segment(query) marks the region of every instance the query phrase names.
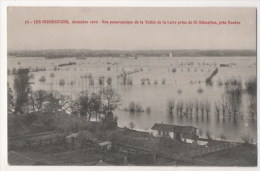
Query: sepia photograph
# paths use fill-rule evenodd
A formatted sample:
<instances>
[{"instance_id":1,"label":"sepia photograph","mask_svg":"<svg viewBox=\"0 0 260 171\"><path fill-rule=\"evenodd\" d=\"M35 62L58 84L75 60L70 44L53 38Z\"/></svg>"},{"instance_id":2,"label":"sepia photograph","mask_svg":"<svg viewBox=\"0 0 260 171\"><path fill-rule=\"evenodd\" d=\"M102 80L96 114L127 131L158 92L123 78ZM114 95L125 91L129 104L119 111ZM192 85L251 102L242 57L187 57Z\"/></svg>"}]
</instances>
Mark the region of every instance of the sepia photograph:
<instances>
[{"instance_id":1,"label":"sepia photograph","mask_svg":"<svg viewBox=\"0 0 260 171\"><path fill-rule=\"evenodd\" d=\"M7 84L7 97L8 165L13 166L44 166L202 166L222 166L257 167L258 154L257 147L257 8L219 7L35 7L8 6L7 11Z\"/></svg>"}]
</instances>

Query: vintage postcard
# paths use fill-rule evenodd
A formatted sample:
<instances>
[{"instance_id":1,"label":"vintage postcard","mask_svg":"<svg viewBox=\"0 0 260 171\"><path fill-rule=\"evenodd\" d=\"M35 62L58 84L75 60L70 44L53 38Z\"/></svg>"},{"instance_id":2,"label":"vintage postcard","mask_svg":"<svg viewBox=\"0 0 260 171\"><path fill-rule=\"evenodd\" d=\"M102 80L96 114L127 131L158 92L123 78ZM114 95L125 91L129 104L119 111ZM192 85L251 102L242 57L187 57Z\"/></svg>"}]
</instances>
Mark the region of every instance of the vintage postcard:
<instances>
[{"instance_id":1,"label":"vintage postcard","mask_svg":"<svg viewBox=\"0 0 260 171\"><path fill-rule=\"evenodd\" d=\"M250 166L257 167L257 57L256 39L257 25L257 8L188 7L46 7L8 6L7 11L7 76L8 158L9 166L31 165L72 166Z\"/></svg>"}]
</instances>

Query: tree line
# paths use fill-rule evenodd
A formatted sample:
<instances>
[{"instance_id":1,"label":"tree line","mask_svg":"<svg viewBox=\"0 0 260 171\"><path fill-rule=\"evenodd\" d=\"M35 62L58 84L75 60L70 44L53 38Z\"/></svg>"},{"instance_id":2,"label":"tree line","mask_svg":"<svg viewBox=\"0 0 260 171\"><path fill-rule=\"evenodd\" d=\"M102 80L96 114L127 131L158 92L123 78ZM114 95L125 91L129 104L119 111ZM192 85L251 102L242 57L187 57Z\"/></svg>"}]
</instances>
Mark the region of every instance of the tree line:
<instances>
[{"instance_id":1,"label":"tree line","mask_svg":"<svg viewBox=\"0 0 260 171\"><path fill-rule=\"evenodd\" d=\"M97 93L91 93L87 91L83 91L74 99L68 96L63 95L56 91L48 91L42 90L32 91L29 80L29 69L19 69L14 79L14 84L13 89L8 85L8 113L16 115L23 115L28 113L41 111L42 112L49 112L53 113L62 112L73 114L81 116L86 116L89 120L95 116L97 120L102 114L105 118L112 114L115 109L116 109L120 102L120 95L111 88L104 88Z\"/></svg>"}]
</instances>

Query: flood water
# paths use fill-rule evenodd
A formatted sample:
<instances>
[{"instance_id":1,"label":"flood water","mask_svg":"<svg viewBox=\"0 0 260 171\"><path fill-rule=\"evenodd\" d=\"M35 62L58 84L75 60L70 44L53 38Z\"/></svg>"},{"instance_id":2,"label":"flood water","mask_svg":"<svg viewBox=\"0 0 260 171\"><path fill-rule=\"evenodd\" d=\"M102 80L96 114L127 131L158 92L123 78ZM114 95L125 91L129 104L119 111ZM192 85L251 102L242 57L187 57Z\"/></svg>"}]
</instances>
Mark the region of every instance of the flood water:
<instances>
[{"instance_id":1,"label":"flood water","mask_svg":"<svg viewBox=\"0 0 260 171\"><path fill-rule=\"evenodd\" d=\"M133 121L135 129L149 130L155 123L166 123L180 125L191 125L199 128L199 133L203 138L208 133L217 138L223 135L229 140L233 140L240 141L242 135L250 135L256 143L257 135L257 125L256 120L249 119L249 113L248 109L250 96L244 92L242 96L241 112L238 114L244 116L235 120L227 118L217 120L214 104L220 102L224 89L224 82L229 79L235 78L241 80L243 88L245 88L245 82L252 77L256 77L256 57L175 57L171 58L167 57L148 57L128 58L124 57L120 58L106 57L80 59L72 58L52 59L25 57L8 57L8 69L12 72L13 68L21 68L25 67L38 68L46 68L46 71L33 72L34 76L31 80L33 90L37 90L41 89L48 90L57 90L63 94L72 96L76 96L81 91L86 90L94 92L98 92L101 88L98 82L99 77L104 76L106 85L106 79L111 76L112 82L112 86L121 96L121 104L114 114L118 116L119 126L124 126L129 127L129 123ZM170 99L174 99L177 104L178 101L189 102L193 102L197 101L202 102L209 101L211 105L210 113L208 118L199 117L197 120L194 113L193 116L185 116L169 115L167 108L167 104ZM142 106L144 110L149 106L151 109L150 115L145 112L135 113L130 113L122 109L129 107L128 106L131 101L138 103ZM120 74L124 71L129 74L126 76L132 80L132 85L123 86ZM205 81L217 67L219 71L213 79L213 86L207 86ZM59 70L54 70L54 66L74 61L76 65L59 67ZM90 74L94 79L94 85L90 87L88 77ZM9 74L8 81L12 88L14 76ZM59 85L61 79L65 80L65 85ZM46 77L46 81L39 81L42 76ZM228 64L228 67L220 67L220 64ZM143 78L146 80L143 86L141 80ZM172 72L173 67L177 72ZM198 89L203 90L198 93Z\"/></svg>"}]
</instances>

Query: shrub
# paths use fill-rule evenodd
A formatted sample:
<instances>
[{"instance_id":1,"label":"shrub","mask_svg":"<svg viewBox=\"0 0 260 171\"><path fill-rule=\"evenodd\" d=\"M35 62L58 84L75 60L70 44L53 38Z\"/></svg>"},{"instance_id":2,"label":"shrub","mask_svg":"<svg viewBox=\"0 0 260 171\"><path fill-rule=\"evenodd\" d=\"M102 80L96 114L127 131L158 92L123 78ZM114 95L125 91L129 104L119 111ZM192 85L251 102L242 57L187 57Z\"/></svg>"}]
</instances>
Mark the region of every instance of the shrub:
<instances>
[{"instance_id":1,"label":"shrub","mask_svg":"<svg viewBox=\"0 0 260 171\"><path fill-rule=\"evenodd\" d=\"M144 112L144 111L141 105L136 103L132 101L133 102L130 102L128 110L133 113L136 112Z\"/></svg>"},{"instance_id":2,"label":"shrub","mask_svg":"<svg viewBox=\"0 0 260 171\"><path fill-rule=\"evenodd\" d=\"M241 139L244 144L253 144L253 138L252 138L248 135L243 135L245 136L241 136Z\"/></svg>"},{"instance_id":3,"label":"shrub","mask_svg":"<svg viewBox=\"0 0 260 171\"><path fill-rule=\"evenodd\" d=\"M33 73L32 72L29 76L30 79L33 79L35 77Z\"/></svg>"},{"instance_id":4,"label":"shrub","mask_svg":"<svg viewBox=\"0 0 260 171\"><path fill-rule=\"evenodd\" d=\"M145 78L142 78L141 81L141 85L145 85Z\"/></svg>"},{"instance_id":5,"label":"shrub","mask_svg":"<svg viewBox=\"0 0 260 171\"><path fill-rule=\"evenodd\" d=\"M51 78L55 77L55 75L56 74L52 73L50 75Z\"/></svg>"},{"instance_id":6,"label":"shrub","mask_svg":"<svg viewBox=\"0 0 260 171\"><path fill-rule=\"evenodd\" d=\"M151 113L151 107L148 106L146 109L146 113L149 114Z\"/></svg>"},{"instance_id":7,"label":"shrub","mask_svg":"<svg viewBox=\"0 0 260 171\"><path fill-rule=\"evenodd\" d=\"M197 90L198 93L203 93L204 92L203 88L199 87Z\"/></svg>"},{"instance_id":8,"label":"shrub","mask_svg":"<svg viewBox=\"0 0 260 171\"><path fill-rule=\"evenodd\" d=\"M257 81L256 77L251 77L248 81L247 79L246 85L246 89L248 93L252 95L256 95L257 91Z\"/></svg>"},{"instance_id":9,"label":"shrub","mask_svg":"<svg viewBox=\"0 0 260 171\"><path fill-rule=\"evenodd\" d=\"M165 84L166 83L166 79L164 77L162 80L162 84Z\"/></svg>"},{"instance_id":10,"label":"shrub","mask_svg":"<svg viewBox=\"0 0 260 171\"><path fill-rule=\"evenodd\" d=\"M38 80L41 82L45 82L46 81L46 77L44 76L43 76Z\"/></svg>"},{"instance_id":11,"label":"shrub","mask_svg":"<svg viewBox=\"0 0 260 171\"><path fill-rule=\"evenodd\" d=\"M63 79L59 80L59 84L60 86L64 86L65 85L65 81L66 80Z\"/></svg>"}]
</instances>

